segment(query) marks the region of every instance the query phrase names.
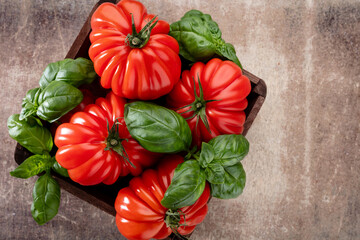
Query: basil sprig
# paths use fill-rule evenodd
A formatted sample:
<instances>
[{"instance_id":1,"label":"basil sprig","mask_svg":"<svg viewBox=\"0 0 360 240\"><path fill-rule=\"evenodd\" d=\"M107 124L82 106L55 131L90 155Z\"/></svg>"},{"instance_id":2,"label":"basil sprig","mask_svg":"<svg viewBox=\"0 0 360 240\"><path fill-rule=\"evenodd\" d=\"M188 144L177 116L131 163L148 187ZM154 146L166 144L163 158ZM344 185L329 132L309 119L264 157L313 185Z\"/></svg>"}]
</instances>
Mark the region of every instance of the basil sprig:
<instances>
[{"instance_id":1,"label":"basil sprig","mask_svg":"<svg viewBox=\"0 0 360 240\"><path fill-rule=\"evenodd\" d=\"M236 52L232 44L225 42L222 38L222 34L216 22L212 20L211 16L209 14L205 14L197 10L190 10L178 21L171 24L169 34L177 40L179 44L180 50L179 54L191 62L206 61L217 56L230 60L237 64L241 68L242 68L241 64L236 55Z\"/></svg>"},{"instance_id":2,"label":"basil sprig","mask_svg":"<svg viewBox=\"0 0 360 240\"><path fill-rule=\"evenodd\" d=\"M49 173L51 168L54 168L55 162L55 158L50 156L49 152L50 152L53 146L53 142L51 134L49 130L42 126L41 122L34 117L30 116L22 120L19 119L19 114L14 114L8 118L8 128L10 136L31 152L35 154L29 157L14 170L10 174L15 177L20 178L29 178L45 171L45 174L40 177L34 185L33 196L34 200L31 209L32 215L36 222L41 225L53 218L57 213L60 201L60 188L56 180L52 178Z\"/></svg>"},{"instance_id":3,"label":"basil sprig","mask_svg":"<svg viewBox=\"0 0 360 240\"><path fill-rule=\"evenodd\" d=\"M201 152L193 154L191 158L180 164L176 168L172 182L165 193L161 203L165 207L175 209L194 204L201 195L204 189L206 180L211 184L211 192L212 196L222 199L236 198L241 194L245 186L246 177L244 169L239 161L243 159L249 150L249 144L244 136L232 134L233 135L221 135L213 139L207 143L202 144Z\"/></svg>"},{"instance_id":4,"label":"basil sprig","mask_svg":"<svg viewBox=\"0 0 360 240\"><path fill-rule=\"evenodd\" d=\"M80 90L76 89L81 85L90 83L97 77L92 63L90 60L83 58L74 59L66 59L49 64L46 68L39 82L40 88L31 89L27 93L22 103L22 109L20 115L21 120L32 115L37 116L46 121L53 122L60 118L79 104L82 100L83 96Z\"/></svg>"},{"instance_id":5,"label":"basil sprig","mask_svg":"<svg viewBox=\"0 0 360 240\"><path fill-rule=\"evenodd\" d=\"M67 59L49 64L45 70L39 82L40 87L29 90L23 100L21 113L10 116L7 123L8 127L9 135L21 145L34 154L28 158L14 170L10 174L15 177L22 178L27 178L45 172L45 174L38 178L33 191L33 201L31 209L33 218L41 225L52 219L57 214L60 202L60 188L57 182L50 174L51 169L60 175L65 177L69 176L67 170L63 168L55 161L55 157L50 157L50 152L53 146L53 140L50 131L42 125L41 119L51 123L57 120L78 105L82 100L83 96L81 92L77 87L81 85L90 83L97 77L91 61L83 58L77 59Z\"/></svg>"},{"instance_id":6,"label":"basil sprig","mask_svg":"<svg viewBox=\"0 0 360 240\"><path fill-rule=\"evenodd\" d=\"M60 187L56 180L51 177L51 176L48 170L45 174L38 178L35 184L33 191L33 202L31 206L31 212L34 219L37 223L41 225L51 220L57 214L60 203Z\"/></svg>"},{"instance_id":7,"label":"basil sprig","mask_svg":"<svg viewBox=\"0 0 360 240\"><path fill-rule=\"evenodd\" d=\"M152 152L167 153L173 153L190 150L189 149L192 139L191 131L185 119L176 112L161 106L147 102L138 101L131 103L125 105L124 118L128 129L132 137L138 141L142 147Z\"/></svg>"}]
</instances>

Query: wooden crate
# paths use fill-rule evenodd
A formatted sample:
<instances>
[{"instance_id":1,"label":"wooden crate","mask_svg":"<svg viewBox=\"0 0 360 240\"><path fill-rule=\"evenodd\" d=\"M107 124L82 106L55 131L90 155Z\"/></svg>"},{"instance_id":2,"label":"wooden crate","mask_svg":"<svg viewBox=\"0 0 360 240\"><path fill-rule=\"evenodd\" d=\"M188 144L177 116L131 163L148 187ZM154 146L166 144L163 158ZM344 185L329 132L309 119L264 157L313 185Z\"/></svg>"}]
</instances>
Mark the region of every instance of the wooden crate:
<instances>
[{"instance_id":1,"label":"wooden crate","mask_svg":"<svg viewBox=\"0 0 360 240\"><path fill-rule=\"evenodd\" d=\"M110 186L104 184L100 184L95 186L83 186L72 181L68 178L63 177L55 173L53 173L54 178L58 181L61 187L70 193L87 202L112 215L115 216L116 212L114 208L114 203L119 189L127 186L131 178L131 175L120 179L114 184ZM247 117L244 126L243 135L246 135L264 102L266 95L266 86L264 81L245 70L242 72L251 80L252 90L248 97L248 106L245 112ZM89 35L91 31L91 27L90 22L92 14L96 10L98 6L104 2L118 2L115 0L101 0L95 5L71 47L65 58L72 58L83 57L89 59L88 50L91 44L89 39ZM15 151L14 157L17 164L21 164L27 158L33 154L18 144L17 145ZM177 239L173 236L168 239Z\"/></svg>"}]
</instances>

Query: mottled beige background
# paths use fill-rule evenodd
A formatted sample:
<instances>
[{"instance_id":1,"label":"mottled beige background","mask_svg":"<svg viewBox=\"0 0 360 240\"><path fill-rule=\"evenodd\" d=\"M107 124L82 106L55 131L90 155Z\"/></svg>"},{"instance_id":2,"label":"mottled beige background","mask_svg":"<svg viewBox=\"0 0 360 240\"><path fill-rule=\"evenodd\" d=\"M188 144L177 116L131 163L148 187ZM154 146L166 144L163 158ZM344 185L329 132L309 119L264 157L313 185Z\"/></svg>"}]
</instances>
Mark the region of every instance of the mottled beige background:
<instances>
[{"instance_id":1,"label":"mottled beige background","mask_svg":"<svg viewBox=\"0 0 360 240\"><path fill-rule=\"evenodd\" d=\"M211 14L218 23L226 40L234 44L241 62L246 69L265 80L268 87L268 95L264 105L247 136L251 144L250 154L243 162L247 175L247 185L243 194L237 199L225 201L215 199L211 201L209 214L193 235L193 239L360 239L360 153L359 149L360 101L360 0L307 1L255 0L142 0L148 10L171 22L177 20L188 10L195 8ZM13 160L14 141L7 135L6 122L9 115L20 111L21 99L29 89L37 86L39 78L47 63L62 59L73 41L96 0L41 1L37 0L0 0L0 90L2 102L0 113L1 122L0 229L0 239L120 239L113 217L63 191L59 213L52 221L40 227L32 219L30 211L32 189L35 179L23 180L10 177L9 172L16 166Z\"/></svg>"}]
</instances>

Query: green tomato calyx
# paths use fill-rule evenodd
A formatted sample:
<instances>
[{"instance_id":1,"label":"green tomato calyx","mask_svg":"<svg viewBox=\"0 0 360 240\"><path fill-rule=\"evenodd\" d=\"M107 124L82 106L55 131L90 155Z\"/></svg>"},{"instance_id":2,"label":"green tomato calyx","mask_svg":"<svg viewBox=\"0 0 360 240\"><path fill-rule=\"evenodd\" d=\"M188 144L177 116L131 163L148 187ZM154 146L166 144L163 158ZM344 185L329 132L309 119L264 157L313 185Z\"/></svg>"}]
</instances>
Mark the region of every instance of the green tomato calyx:
<instances>
[{"instance_id":1,"label":"green tomato calyx","mask_svg":"<svg viewBox=\"0 0 360 240\"><path fill-rule=\"evenodd\" d=\"M120 123L117 118L111 128L109 127L109 123L107 119L107 122L108 136L106 139L106 145L105 151L109 151L111 150L116 152L117 153L127 162L133 167L136 168L134 164L130 161L127 153L123 145L122 144L123 140L128 141L128 139L124 139L120 138L119 133L119 127Z\"/></svg>"},{"instance_id":2,"label":"green tomato calyx","mask_svg":"<svg viewBox=\"0 0 360 240\"><path fill-rule=\"evenodd\" d=\"M185 220L186 215L179 209L176 210L168 209L166 213L165 212L165 217L164 221L165 221L167 227L171 227L170 228L175 235L180 239L182 239L187 240L188 238L180 234L177 229L182 226L187 226ZM182 224L180 224L181 217L182 215L184 219L184 223Z\"/></svg>"},{"instance_id":3,"label":"green tomato calyx","mask_svg":"<svg viewBox=\"0 0 360 240\"><path fill-rule=\"evenodd\" d=\"M145 46L149 40L151 31L156 25L158 21L159 20L154 20L158 17L156 16L153 18L141 29L139 33L137 33L133 15L131 12L132 24L132 34L128 34L125 41L126 45L127 45L132 48L141 48Z\"/></svg>"},{"instance_id":4,"label":"green tomato calyx","mask_svg":"<svg viewBox=\"0 0 360 240\"><path fill-rule=\"evenodd\" d=\"M179 113L182 114L189 112L193 112L193 116L186 118L186 120L191 119L195 117L197 117L196 122L196 130L198 125L199 119L201 119L207 130L211 133L210 127L206 115L206 104L210 102L217 101L219 100L205 100L204 98L203 89L200 80L199 76L198 75L199 95L197 95L196 85L195 83L195 79L193 78L194 91L194 95L195 99L193 103L187 105L177 109L177 110L189 107L191 107L186 111Z\"/></svg>"}]
</instances>

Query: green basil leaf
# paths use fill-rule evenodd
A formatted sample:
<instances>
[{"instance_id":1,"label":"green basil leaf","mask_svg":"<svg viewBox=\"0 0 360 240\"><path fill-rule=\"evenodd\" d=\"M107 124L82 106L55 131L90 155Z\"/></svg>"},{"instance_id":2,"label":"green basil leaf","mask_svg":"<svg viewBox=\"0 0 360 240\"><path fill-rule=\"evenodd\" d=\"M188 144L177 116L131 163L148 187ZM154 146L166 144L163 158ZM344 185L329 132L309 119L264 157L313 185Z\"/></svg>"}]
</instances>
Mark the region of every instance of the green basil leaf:
<instances>
[{"instance_id":1,"label":"green basil leaf","mask_svg":"<svg viewBox=\"0 0 360 240\"><path fill-rule=\"evenodd\" d=\"M125 105L124 118L128 129L132 137L138 141L142 147L152 152L167 153L173 153L188 150L190 146L192 139L191 131L185 119L176 112L161 106L156 105L151 103L138 101L138 102L129 103Z\"/></svg>"},{"instance_id":2,"label":"green basil leaf","mask_svg":"<svg viewBox=\"0 0 360 240\"><path fill-rule=\"evenodd\" d=\"M41 155L45 152L50 152L53 146L53 142L51 134L49 130L44 127L40 126L36 118L31 116L23 120L19 120L19 114L15 114L10 116L7 123L9 135L21 145L27 149L32 153Z\"/></svg>"},{"instance_id":3,"label":"green basil leaf","mask_svg":"<svg viewBox=\"0 0 360 240\"><path fill-rule=\"evenodd\" d=\"M60 175L64 177L69 177L69 175L67 169L63 168L59 163L55 161L55 162L52 167L52 170L59 174Z\"/></svg>"},{"instance_id":4,"label":"green basil leaf","mask_svg":"<svg viewBox=\"0 0 360 240\"><path fill-rule=\"evenodd\" d=\"M214 184L220 184L224 183L225 179L225 171L221 164L221 163L212 161L214 162L212 162L210 163L205 170L205 173L207 181Z\"/></svg>"},{"instance_id":5,"label":"green basil leaf","mask_svg":"<svg viewBox=\"0 0 360 240\"><path fill-rule=\"evenodd\" d=\"M38 100L38 104L37 115L42 119L50 122L54 122L78 105L82 101L83 97L82 93L80 90L73 86L64 82L58 81L54 81L49 84L40 94Z\"/></svg>"},{"instance_id":6,"label":"green basil leaf","mask_svg":"<svg viewBox=\"0 0 360 240\"><path fill-rule=\"evenodd\" d=\"M29 116L30 116L36 113L37 109L37 100L39 95L41 91L40 88L35 88L29 90L26 95L22 102L22 108L19 119L22 120Z\"/></svg>"},{"instance_id":7,"label":"green basil leaf","mask_svg":"<svg viewBox=\"0 0 360 240\"><path fill-rule=\"evenodd\" d=\"M246 179L246 175L242 165L239 161L238 163L234 164L236 165L226 167L224 168L225 172L224 179L224 183L220 184L211 184L211 192L212 196L217 198L224 199L229 199L238 197L243 191L243 190L245 186Z\"/></svg>"},{"instance_id":8,"label":"green basil leaf","mask_svg":"<svg viewBox=\"0 0 360 240\"><path fill-rule=\"evenodd\" d=\"M233 45L232 44L223 42L222 44L219 44L216 50L216 54L234 62L236 64L242 69L242 66L239 60L236 55L236 51Z\"/></svg>"},{"instance_id":9,"label":"green basil leaf","mask_svg":"<svg viewBox=\"0 0 360 240\"><path fill-rule=\"evenodd\" d=\"M21 178L28 178L36 175L42 172L51 168L51 167L54 163L55 159L53 158L48 154L43 154L45 155L33 155L28 158L15 169L14 171L10 172L11 176Z\"/></svg>"},{"instance_id":10,"label":"green basil leaf","mask_svg":"<svg viewBox=\"0 0 360 240\"><path fill-rule=\"evenodd\" d=\"M45 89L51 82L56 81L63 81L73 86L77 87L84 84L88 84L92 82L97 76L95 71L93 65L92 61L84 58L79 58L75 59L66 59L49 64L46 68L39 82L41 89Z\"/></svg>"},{"instance_id":11,"label":"green basil leaf","mask_svg":"<svg viewBox=\"0 0 360 240\"><path fill-rule=\"evenodd\" d=\"M215 154L213 147L209 144L204 142L202 144L201 151L199 159L199 163L201 167L206 168L207 168L208 164L211 163L214 158Z\"/></svg>"},{"instance_id":12,"label":"green basil leaf","mask_svg":"<svg viewBox=\"0 0 360 240\"><path fill-rule=\"evenodd\" d=\"M162 200L161 203L164 207L171 209L176 209L180 208L194 204L204 191L206 181L204 171L200 167L199 163L195 160L188 160L183 163L178 165L175 171L170 185L166 191Z\"/></svg>"},{"instance_id":13,"label":"green basil leaf","mask_svg":"<svg viewBox=\"0 0 360 240\"><path fill-rule=\"evenodd\" d=\"M230 135L221 135L216 137L212 139L208 142L213 148L215 152L215 159L221 163L223 167L227 166L231 166L235 164L244 158L248 154L249 148L249 143L243 135L232 134Z\"/></svg>"},{"instance_id":14,"label":"green basil leaf","mask_svg":"<svg viewBox=\"0 0 360 240\"><path fill-rule=\"evenodd\" d=\"M225 42L222 38L222 34L216 22L212 20L211 16L208 14L204 14L200 11L196 10L190 10L178 21L171 24L169 34L177 40L179 44L180 50L179 54L188 60L194 62L201 61L205 62L217 56L228 59L234 62L242 68L241 64L236 55L234 47L230 44Z\"/></svg>"},{"instance_id":15,"label":"green basil leaf","mask_svg":"<svg viewBox=\"0 0 360 240\"><path fill-rule=\"evenodd\" d=\"M49 221L57 214L60 203L60 187L57 181L51 177L51 175L47 172L38 179L35 184L33 191L33 202L31 208L32 215L34 219L37 223L41 225Z\"/></svg>"}]
</instances>

